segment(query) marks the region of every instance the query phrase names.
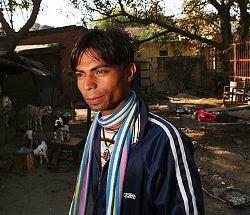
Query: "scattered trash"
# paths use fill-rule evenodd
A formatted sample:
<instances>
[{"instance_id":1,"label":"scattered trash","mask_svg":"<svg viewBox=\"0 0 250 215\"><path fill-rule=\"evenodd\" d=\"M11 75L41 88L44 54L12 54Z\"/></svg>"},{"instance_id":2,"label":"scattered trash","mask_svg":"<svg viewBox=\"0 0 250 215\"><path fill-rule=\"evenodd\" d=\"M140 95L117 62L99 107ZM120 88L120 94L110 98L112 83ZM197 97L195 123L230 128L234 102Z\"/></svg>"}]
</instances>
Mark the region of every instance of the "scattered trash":
<instances>
[{"instance_id":1,"label":"scattered trash","mask_svg":"<svg viewBox=\"0 0 250 215\"><path fill-rule=\"evenodd\" d=\"M194 147L195 150L198 150L196 149L200 147L198 142L196 141L192 141L192 143Z\"/></svg>"},{"instance_id":2,"label":"scattered trash","mask_svg":"<svg viewBox=\"0 0 250 215\"><path fill-rule=\"evenodd\" d=\"M230 188L232 189L228 189L223 192L223 195L227 202L228 202L233 206L243 206L247 204L248 203L248 199L246 194L243 194L240 190L234 189Z\"/></svg>"},{"instance_id":3,"label":"scattered trash","mask_svg":"<svg viewBox=\"0 0 250 215\"><path fill-rule=\"evenodd\" d=\"M30 153L34 150L33 149L25 147L21 147L18 151L15 152L18 153Z\"/></svg>"},{"instance_id":4,"label":"scattered trash","mask_svg":"<svg viewBox=\"0 0 250 215\"><path fill-rule=\"evenodd\" d=\"M233 141L238 145L242 145L243 143L243 141L242 140L238 138L234 138Z\"/></svg>"},{"instance_id":5,"label":"scattered trash","mask_svg":"<svg viewBox=\"0 0 250 215\"><path fill-rule=\"evenodd\" d=\"M176 108L176 112L180 114L193 114L194 113L194 109L193 111L190 107L177 105Z\"/></svg>"},{"instance_id":6,"label":"scattered trash","mask_svg":"<svg viewBox=\"0 0 250 215\"><path fill-rule=\"evenodd\" d=\"M216 120L217 115L212 113L209 113L202 109L198 109L194 114L194 118L201 122L211 122Z\"/></svg>"}]
</instances>

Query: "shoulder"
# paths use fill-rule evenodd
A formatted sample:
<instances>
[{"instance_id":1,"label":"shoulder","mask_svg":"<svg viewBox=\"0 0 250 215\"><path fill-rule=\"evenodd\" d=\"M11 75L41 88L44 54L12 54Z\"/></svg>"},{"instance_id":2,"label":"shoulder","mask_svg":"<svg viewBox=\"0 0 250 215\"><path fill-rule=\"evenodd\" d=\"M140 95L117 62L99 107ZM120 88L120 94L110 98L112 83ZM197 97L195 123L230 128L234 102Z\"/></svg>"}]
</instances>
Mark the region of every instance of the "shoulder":
<instances>
[{"instance_id":1,"label":"shoulder","mask_svg":"<svg viewBox=\"0 0 250 215\"><path fill-rule=\"evenodd\" d=\"M149 130L147 131L153 130L153 131L158 133L158 134L162 133L164 135L169 139L175 138L179 138L183 136L183 132L179 131L172 123L155 114L151 112L149 112L148 116L148 120Z\"/></svg>"},{"instance_id":2,"label":"shoulder","mask_svg":"<svg viewBox=\"0 0 250 215\"><path fill-rule=\"evenodd\" d=\"M188 149L193 155L193 146L191 142L191 141L187 135L178 129L170 122L155 114L151 112L149 112L148 117L148 124L147 135L145 135L149 138L156 138L158 143L162 145L166 145L167 148L170 147L172 152L177 150L175 149L184 148Z\"/></svg>"}]
</instances>

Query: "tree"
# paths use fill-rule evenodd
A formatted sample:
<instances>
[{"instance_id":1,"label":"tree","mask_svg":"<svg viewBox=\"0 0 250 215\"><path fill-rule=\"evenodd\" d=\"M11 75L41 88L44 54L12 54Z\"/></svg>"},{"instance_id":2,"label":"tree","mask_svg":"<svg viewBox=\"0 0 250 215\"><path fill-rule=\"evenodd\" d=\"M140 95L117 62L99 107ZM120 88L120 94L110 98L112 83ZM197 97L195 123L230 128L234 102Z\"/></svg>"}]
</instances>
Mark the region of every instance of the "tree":
<instances>
[{"instance_id":1,"label":"tree","mask_svg":"<svg viewBox=\"0 0 250 215\"><path fill-rule=\"evenodd\" d=\"M226 50L234 38L245 39L249 33L250 19L250 15L248 10L250 6L249 0L185 0L183 7L182 13L179 17L165 15L164 8L166 1L162 0L95 0L91 2L90 1L70 0L77 8L85 8L89 12L96 14L97 13L101 15L101 18L95 19L89 13L90 20L94 21L107 20L112 20L112 23L121 23L119 24L135 23L146 26L156 26L161 31L151 35L152 39L160 35L164 35L172 33L183 36L191 40L195 40L221 50Z\"/></svg>"},{"instance_id":2,"label":"tree","mask_svg":"<svg viewBox=\"0 0 250 215\"><path fill-rule=\"evenodd\" d=\"M3 47L1 48L5 51L9 52L13 52L21 39L23 39L28 33L30 29L34 24L35 22L40 9L40 7L42 0L19 0L21 1L15 0L2 0L0 6L1 6L0 11L0 21L2 28L5 33L5 37L3 42L2 43ZM31 10L30 16L29 17L24 25L16 32L14 28L13 27L13 22L12 17L15 10L20 10L23 9L27 11ZM9 15L9 19L5 17L8 13Z\"/></svg>"},{"instance_id":3,"label":"tree","mask_svg":"<svg viewBox=\"0 0 250 215\"><path fill-rule=\"evenodd\" d=\"M165 8L169 2L166 0L95 0L90 2L89 0L70 0L79 9L85 9L84 17L88 17L91 22L104 21L114 24L127 25L135 24L145 26L150 33L148 34L144 34L144 38L137 41L139 44L149 40L161 37L165 38L183 36L185 40L193 43L200 48L208 46L214 48L220 54L216 55L221 63L221 68L224 73L224 79L228 81L230 70L230 65L228 62L228 54L224 51L228 49L233 40L244 40L249 36L250 18L249 10L250 8L250 0L184 0L181 13L177 15L167 15ZM99 14L99 18L96 18L96 14Z\"/></svg>"}]
</instances>

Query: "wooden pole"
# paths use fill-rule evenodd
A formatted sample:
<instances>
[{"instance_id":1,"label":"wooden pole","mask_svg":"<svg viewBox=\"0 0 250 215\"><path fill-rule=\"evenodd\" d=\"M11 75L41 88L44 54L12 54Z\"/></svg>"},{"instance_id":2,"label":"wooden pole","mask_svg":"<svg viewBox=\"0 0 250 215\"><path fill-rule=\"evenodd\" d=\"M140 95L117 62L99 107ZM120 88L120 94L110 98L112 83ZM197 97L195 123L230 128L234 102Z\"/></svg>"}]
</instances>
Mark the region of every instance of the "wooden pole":
<instances>
[{"instance_id":1,"label":"wooden pole","mask_svg":"<svg viewBox=\"0 0 250 215\"><path fill-rule=\"evenodd\" d=\"M233 71L234 74L233 75L233 80L236 81L236 77L235 79L237 68L236 69L237 65L237 54L236 47L237 47L236 43L233 44L234 50L233 48L234 52L234 55L233 53L234 57L234 62L233 60L234 64L233 69L234 73Z\"/></svg>"}]
</instances>

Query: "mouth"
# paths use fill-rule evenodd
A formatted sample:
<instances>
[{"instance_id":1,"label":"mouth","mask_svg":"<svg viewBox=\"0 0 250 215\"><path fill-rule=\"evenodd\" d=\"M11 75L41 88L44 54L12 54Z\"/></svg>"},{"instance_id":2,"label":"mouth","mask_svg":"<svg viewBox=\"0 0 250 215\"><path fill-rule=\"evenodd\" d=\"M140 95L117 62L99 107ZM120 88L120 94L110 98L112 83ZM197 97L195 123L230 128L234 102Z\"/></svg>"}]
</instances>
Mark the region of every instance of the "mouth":
<instances>
[{"instance_id":1,"label":"mouth","mask_svg":"<svg viewBox=\"0 0 250 215\"><path fill-rule=\"evenodd\" d=\"M87 98L85 99L88 104L91 105L95 105L99 104L102 100L102 97L104 96L99 96L101 97L95 97Z\"/></svg>"}]
</instances>

